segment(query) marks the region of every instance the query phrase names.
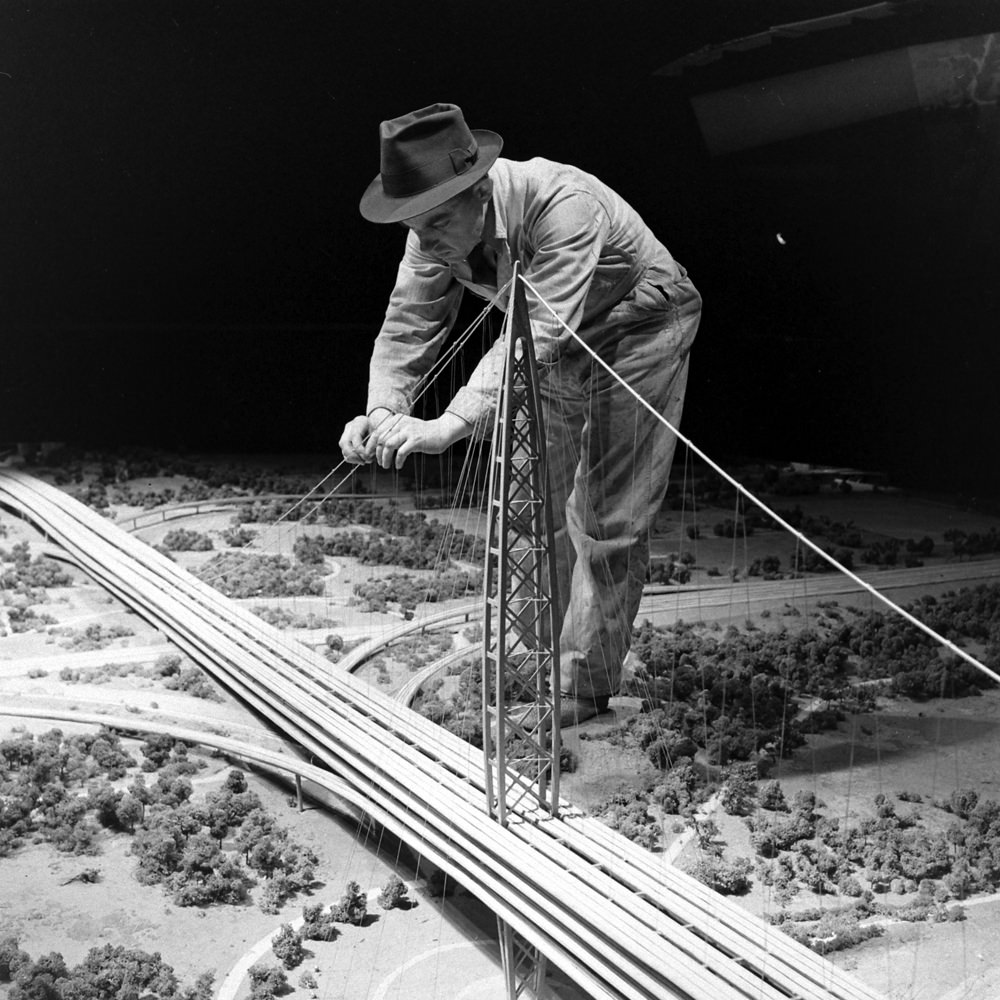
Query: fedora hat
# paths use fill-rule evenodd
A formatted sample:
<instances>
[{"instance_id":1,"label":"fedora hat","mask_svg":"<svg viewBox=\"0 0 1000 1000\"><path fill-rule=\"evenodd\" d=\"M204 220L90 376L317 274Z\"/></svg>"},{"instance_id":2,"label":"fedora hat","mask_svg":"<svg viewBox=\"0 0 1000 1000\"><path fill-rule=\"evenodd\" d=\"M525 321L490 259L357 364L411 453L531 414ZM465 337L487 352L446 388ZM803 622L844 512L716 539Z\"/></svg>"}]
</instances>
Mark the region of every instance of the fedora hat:
<instances>
[{"instance_id":1,"label":"fedora hat","mask_svg":"<svg viewBox=\"0 0 1000 1000\"><path fill-rule=\"evenodd\" d=\"M470 186L487 173L502 149L502 137L488 130L469 130L460 108L452 104L437 103L380 124L380 173L370 184L361 199L360 210L363 217L375 223L397 222L413 217L436 207Z\"/></svg>"}]
</instances>

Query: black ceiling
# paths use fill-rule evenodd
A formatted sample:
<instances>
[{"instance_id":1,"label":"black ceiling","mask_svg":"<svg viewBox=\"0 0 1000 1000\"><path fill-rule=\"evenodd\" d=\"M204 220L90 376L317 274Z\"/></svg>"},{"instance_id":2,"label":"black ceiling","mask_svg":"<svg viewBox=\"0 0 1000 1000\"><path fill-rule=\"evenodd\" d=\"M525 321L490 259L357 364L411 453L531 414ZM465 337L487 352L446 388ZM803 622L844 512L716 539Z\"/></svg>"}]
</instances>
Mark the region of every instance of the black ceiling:
<instances>
[{"instance_id":1,"label":"black ceiling","mask_svg":"<svg viewBox=\"0 0 1000 1000\"><path fill-rule=\"evenodd\" d=\"M360 220L357 198L377 169L378 121L440 99L461 103L472 125L499 130L513 159L541 155L572 162L600 175L634 203L703 289L707 302L685 420L713 448L895 467L903 475L918 474L927 454L960 453L947 467L956 478L987 445L996 413L991 375L996 369L996 167L1000 135L996 104L931 115L916 111L720 158L707 155L687 99L694 92L931 40L1000 30L1000 5L992 0L902 4L891 19L788 38L668 78L655 71L701 48L863 4L843 0L555 2L346 4L293 0L51 0L5 7L0 18L0 171L4 239L0 240L0 441L18 436L253 448L334 449L342 421L363 403L364 364L394 273L401 234Z\"/></svg>"}]
</instances>

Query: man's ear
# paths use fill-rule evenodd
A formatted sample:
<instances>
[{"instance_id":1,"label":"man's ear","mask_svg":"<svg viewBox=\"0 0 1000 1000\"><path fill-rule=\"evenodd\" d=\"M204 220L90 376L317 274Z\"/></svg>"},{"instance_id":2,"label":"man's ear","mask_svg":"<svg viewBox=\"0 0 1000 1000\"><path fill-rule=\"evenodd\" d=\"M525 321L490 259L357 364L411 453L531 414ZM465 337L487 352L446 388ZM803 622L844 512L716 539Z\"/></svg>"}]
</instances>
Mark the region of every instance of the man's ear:
<instances>
[{"instance_id":1,"label":"man's ear","mask_svg":"<svg viewBox=\"0 0 1000 1000\"><path fill-rule=\"evenodd\" d=\"M492 178L487 174L476 182L473 186L472 191L477 201L484 205L491 197L493 186Z\"/></svg>"}]
</instances>

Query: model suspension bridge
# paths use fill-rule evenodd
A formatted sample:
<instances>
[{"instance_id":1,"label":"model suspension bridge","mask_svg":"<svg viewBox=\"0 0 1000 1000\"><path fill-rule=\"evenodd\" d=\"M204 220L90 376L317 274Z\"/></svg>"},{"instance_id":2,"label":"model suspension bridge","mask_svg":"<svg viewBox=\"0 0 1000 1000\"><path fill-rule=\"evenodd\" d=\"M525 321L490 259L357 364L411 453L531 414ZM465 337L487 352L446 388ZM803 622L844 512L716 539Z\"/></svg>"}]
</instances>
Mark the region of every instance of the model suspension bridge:
<instances>
[{"instance_id":1,"label":"model suspension bridge","mask_svg":"<svg viewBox=\"0 0 1000 1000\"><path fill-rule=\"evenodd\" d=\"M78 566L160 630L230 692L329 769L335 789L471 892L595 1000L686 998L693 1000L832 1000L874 1000L877 994L827 961L566 803L556 815L526 800L503 826L488 815L482 755L468 744L286 637L156 552L62 492L18 470L0 470L0 501L65 549Z\"/></svg>"},{"instance_id":2,"label":"model suspension bridge","mask_svg":"<svg viewBox=\"0 0 1000 1000\"><path fill-rule=\"evenodd\" d=\"M558 670L558 654L538 639L518 652L534 669L518 674L519 702L531 702L536 723L526 726L507 710L504 672L513 650L506 644L526 623L541 637L556 581L546 577L545 482L532 404L533 362L523 297L514 294L515 310L521 309L520 333L508 329L508 371L495 438L522 437L515 450L494 452L483 680L484 752L477 749L278 631L68 495L18 470L0 470L0 503L29 521L81 569L167 636L208 674L312 759L298 770L365 813L466 888L497 915L509 1000L525 994L544 995L544 968L552 962L592 1000L875 1000L878 994L804 946L562 800L558 794L558 685L548 681ZM507 755L509 735L531 748L528 758Z\"/></svg>"}]
</instances>

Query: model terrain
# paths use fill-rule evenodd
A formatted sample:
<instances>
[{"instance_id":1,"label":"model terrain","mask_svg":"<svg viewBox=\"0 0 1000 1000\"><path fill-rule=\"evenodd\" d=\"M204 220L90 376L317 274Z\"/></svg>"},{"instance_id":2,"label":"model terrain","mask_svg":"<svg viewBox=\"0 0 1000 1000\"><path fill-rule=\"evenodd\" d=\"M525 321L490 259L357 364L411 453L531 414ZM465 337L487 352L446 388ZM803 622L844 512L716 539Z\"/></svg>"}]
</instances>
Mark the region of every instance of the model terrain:
<instances>
[{"instance_id":1,"label":"model terrain","mask_svg":"<svg viewBox=\"0 0 1000 1000\"><path fill-rule=\"evenodd\" d=\"M994 786L1000 695L986 676L929 640L706 475L674 484L657 524L650 578L622 693L607 714L565 735L563 795L636 840L837 961L892 998L987 998L997 970L1000 792ZM60 997L54 982L147 955L145 991L194 999L275 995L341 997L487 997L500 987L495 928L472 899L346 806L307 787L300 812L293 779L296 750L216 685L144 620L73 567L31 526L0 509L0 744L0 993ZM27 469L75 496L298 641L326 655L334 671L357 644L439 611L477 604L481 577L481 518L473 505L451 505L451 491L369 478L347 495L325 498L335 482L301 500L328 471L315 461L91 453ZM999 518L988 510L900 491L816 487L761 467L741 470L780 516L988 667L1000 665ZM358 666L358 675L477 744L479 624L469 619L400 640ZM170 736L172 728L287 753L288 771L260 768L246 756Z\"/></svg>"}]
</instances>

